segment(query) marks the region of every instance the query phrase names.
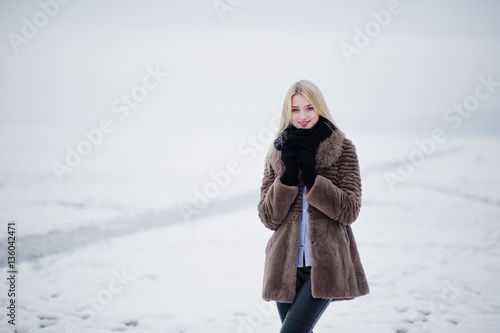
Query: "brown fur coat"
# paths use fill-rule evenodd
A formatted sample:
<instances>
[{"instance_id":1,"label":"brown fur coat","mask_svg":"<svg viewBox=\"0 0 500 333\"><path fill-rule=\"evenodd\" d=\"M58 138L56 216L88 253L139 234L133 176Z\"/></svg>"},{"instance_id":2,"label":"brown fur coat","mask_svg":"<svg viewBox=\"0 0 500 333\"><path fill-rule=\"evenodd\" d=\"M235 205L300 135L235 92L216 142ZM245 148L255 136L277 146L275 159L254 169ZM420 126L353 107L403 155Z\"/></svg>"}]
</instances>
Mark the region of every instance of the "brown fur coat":
<instances>
[{"instance_id":1,"label":"brown fur coat","mask_svg":"<svg viewBox=\"0 0 500 333\"><path fill-rule=\"evenodd\" d=\"M263 299L291 303L295 296L297 254L299 245L299 226L301 217L302 195L308 203L312 262L311 267L312 297L339 300L351 299L368 293L369 289L350 224L354 222L359 214L361 203L361 183L358 160L354 144L337 128L318 148L316 155L316 181L309 191L302 193L303 184L299 181L299 186L287 186L279 181L285 170L280 151L272 147L267 157L258 210L259 216L265 226L274 231L267 244L264 274Z\"/></svg>"}]
</instances>

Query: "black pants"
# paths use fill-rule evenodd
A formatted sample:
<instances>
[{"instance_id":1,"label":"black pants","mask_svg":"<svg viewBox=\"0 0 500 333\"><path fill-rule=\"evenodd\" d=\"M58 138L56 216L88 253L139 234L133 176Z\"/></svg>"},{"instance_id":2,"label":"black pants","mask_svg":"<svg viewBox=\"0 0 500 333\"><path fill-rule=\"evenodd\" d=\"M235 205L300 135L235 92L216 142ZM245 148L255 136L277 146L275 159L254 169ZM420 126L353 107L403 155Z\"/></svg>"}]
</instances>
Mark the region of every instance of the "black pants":
<instances>
[{"instance_id":1,"label":"black pants","mask_svg":"<svg viewBox=\"0 0 500 333\"><path fill-rule=\"evenodd\" d=\"M312 333L312 330L323 313L332 300L330 299L313 298L311 291L311 279L310 277L311 267L297 267L297 274L296 295L292 303L283 303L277 302L278 311L281 319L282 325L280 333Z\"/></svg>"}]
</instances>

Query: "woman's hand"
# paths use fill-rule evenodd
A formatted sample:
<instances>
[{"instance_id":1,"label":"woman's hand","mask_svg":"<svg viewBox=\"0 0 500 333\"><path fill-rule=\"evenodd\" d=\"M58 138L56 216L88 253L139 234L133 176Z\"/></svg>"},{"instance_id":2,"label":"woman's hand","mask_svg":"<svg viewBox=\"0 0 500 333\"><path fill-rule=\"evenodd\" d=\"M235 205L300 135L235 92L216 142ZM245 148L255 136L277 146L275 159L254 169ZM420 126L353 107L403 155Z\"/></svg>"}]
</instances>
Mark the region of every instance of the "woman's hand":
<instances>
[{"instance_id":1,"label":"woman's hand","mask_svg":"<svg viewBox=\"0 0 500 333\"><path fill-rule=\"evenodd\" d=\"M281 158L286 168L284 173L280 179L283 184L289 186L296 186L298 182L298 171L299 171L297 163L297 154L298 142L294 140L288 142L286 146L283 148Z\"/></svg>"},{"instance_id":2,"label":"woman's hand","mask_svg":"<svg viewBox=\"0 0 500 333\"><path fill-rule=\"evenodd\" d=\"M301 178L303 182L307 189L311 189L316 179L315 166L316 166L315 153L315 149L305 143L299 144L297 155L297 162L299 167L301 171Z\"/></svg>"}]
</instances>

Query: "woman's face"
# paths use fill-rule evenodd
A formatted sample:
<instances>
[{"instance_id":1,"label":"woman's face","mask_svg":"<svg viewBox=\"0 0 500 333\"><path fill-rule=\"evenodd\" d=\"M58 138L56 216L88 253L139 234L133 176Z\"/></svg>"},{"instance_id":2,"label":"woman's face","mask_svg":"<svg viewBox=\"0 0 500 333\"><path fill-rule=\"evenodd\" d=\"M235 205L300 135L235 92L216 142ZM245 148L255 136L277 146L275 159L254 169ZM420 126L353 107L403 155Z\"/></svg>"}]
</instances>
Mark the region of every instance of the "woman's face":
<instances>
[{"instance_id":1,"label":"woman's face","mask_svg":"<svg viewBox=\"0 0 500 333\"><path fill-rule=\"evenodd\" d=\"M297 94L292 96L291 103L291 121L293 126L298 129L308 129L313 127L317 123L319 119L319 115L314 109L310 102L303 95Z\"/></svg>"}]
</instances>

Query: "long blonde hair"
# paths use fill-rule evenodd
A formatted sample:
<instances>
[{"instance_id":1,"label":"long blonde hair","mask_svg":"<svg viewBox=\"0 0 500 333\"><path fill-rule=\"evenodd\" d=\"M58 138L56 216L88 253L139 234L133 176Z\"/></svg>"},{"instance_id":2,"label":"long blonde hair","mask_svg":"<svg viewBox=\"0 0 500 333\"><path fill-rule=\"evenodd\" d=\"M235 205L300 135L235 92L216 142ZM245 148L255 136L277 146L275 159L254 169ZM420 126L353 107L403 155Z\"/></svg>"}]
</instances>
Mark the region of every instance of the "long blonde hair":
<instances>
[{"instance_id":1,"label":"long blonde hair","mask_svg":"<svg viewBox=\"0 0 500 333\"><path fill-rule=\"evenodd\" d=\"M270 161L270 155L275 145L276 140L281 140L281 133L291 125L291 100L294 95L301 94L310 102L317 113L328 120L337 128L338 128L331 115L321 92L317 86L310 81L306 80L300 80L291 85L286 94L283 106L279 129L276 135L275 140L270 146L266 156L266 167L269 167Z\"/></svg>"},{"instance_id":2,"label":"long blonde hair","mask_svg":"<svg viewBox=\"0 0 500 333\"><path fill-rule=\"evenodd\" d=\"M293 96L299 94L305 97L310 102L317 113L331 122L334 126L338 128L337 124L334 121L330 113L322 93L316 85L310 81L306 80L300 80L291 85L286 94L284 101L281 118L279 129L277 135L277 137L287 128L291 125L291 101Z\"/></svg>"}]
</instances>

